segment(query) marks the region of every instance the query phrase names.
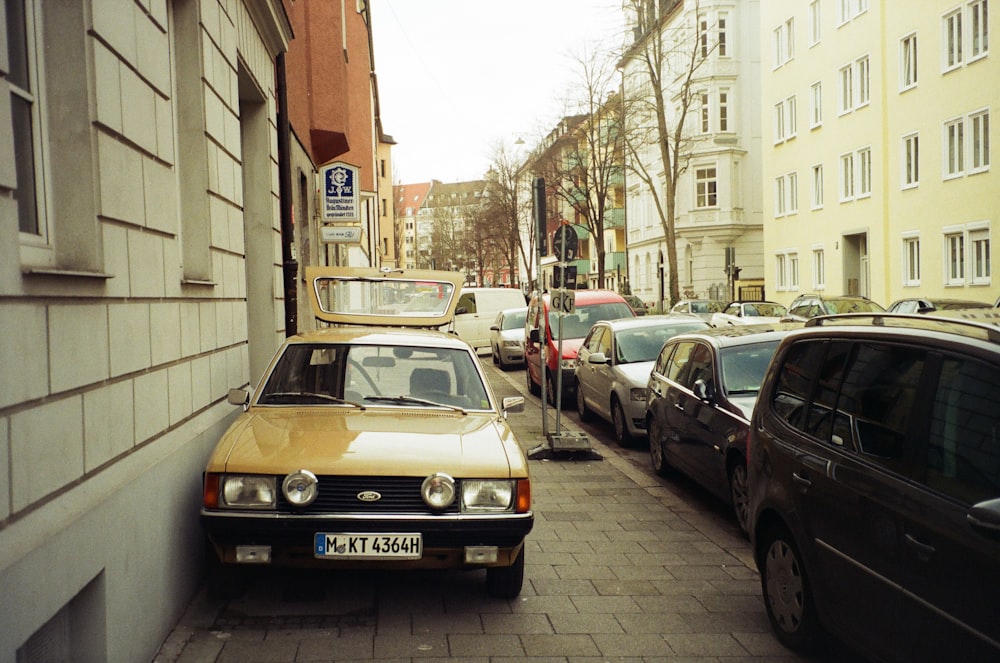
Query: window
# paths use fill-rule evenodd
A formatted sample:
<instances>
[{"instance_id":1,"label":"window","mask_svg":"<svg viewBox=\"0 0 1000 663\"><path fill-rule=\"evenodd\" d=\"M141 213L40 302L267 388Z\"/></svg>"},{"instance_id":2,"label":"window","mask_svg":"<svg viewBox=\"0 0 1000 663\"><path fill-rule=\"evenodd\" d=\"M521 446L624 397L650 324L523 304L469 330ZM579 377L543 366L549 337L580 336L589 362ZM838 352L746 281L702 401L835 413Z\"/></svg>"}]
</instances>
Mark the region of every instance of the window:
<instances>
[{"instance_id":1,"label":"window","mask_svg":"<svg viewBox=\"0 0 1000 663\"><path fill-rule=\"evenodd\" d=\"M776 254L776 286L779 291L788 289L788 277L787 272L788 268L787 261L787 256L784 254Z\"/></svg>"},{"instance_id":2,"label":"window","mask_svg":"<svg viewBox=\"0 0 1000 663\"><path fill-rule=\"evenodd\" d=\"M726 132L730 131L729 126L729 90L725 88L719 91L718 118L718 132Z\"/></svg>"},{"instance_id":3,"label":"window","mask_svg":"<svg viewBox=\"0 0 1000 663\"><path fill-rule=\"evenodd\" d=\"M817 290L821 290L825 288L825 251L821 248L817 248L812 251L813 261L813 288Z\"/></svg>"},{"instance_id":4,"label":"window","mask_svg":"<svg viewBox=\"0 0 1000 663\"><path fill-rule=\"evenodd\" d=\"M720 57L728 57L728 43L727 39L728 19L728 13L720 12L717 19L717 55Z\"/></svg>"},{"instance_id":5,"label":"window","mask_svg":"<svg viewBox=\"0 0 1000 663\"><path fill-rule=\"evenodd\" d=\"M773 31L773 52L774 68L777 68L789 61L794 57L794 18L790 18Z\"/></svg>"},{"instance_id":6,"label":"window","mask_svg":"<svg viewBox=\"0 0 1000 663\"><path fill-rule=\"evenodd\" d=\"M785 180L784 176L778 176L775 181L775 198L774 205L776 218L786 214L786 202Z\"/></svg>"},{"instance_id":7,"label":"window","mask_svg":"<svg viewBox=\"0 0 1000 663\"><path fill-rule=\"evenodd\" d=\"M797 173L792 172L782 176L777 177L775 181L775 216L778 217L788 214L796 213L798 208L797 195Z\"/></svg>"},{"instance_id":8,"label":"window","mask_svg":"<svg viewBox=\"0 0 1000 663\"><path fill-rule=\"evenodd\" d=\"M10 65L7 81L10 94L12 128L14 140L14 165L18 187L13 196L17 204L18 226L23 241L44 244L49 242L45 214L42 150L44 133L37 94L38 80L37 60L35 56L35 27L34 2L7 2L7 34Z\"/></svg>"},{"instance_id":9,"label":"window","mask_svg":"<svg viewBox=\"0 0 1000 663\"><path fill-rule=\"evenodd\" d=\"M695 169L696 193L696 208L716 207L717 203L717 178L715 166Z\"/></svg>"},{"instance_id":10,"label":"window","mask_svg":"<svg viewBox=\"0 0 1000 663\"><path fill-rule=\"evenodd\" d=\"M775 144L780 143L788 139L795 137L797 131L796 112L796 99L794 95L774 105L774 122Z\"/></svg>"},{"instance_id":11,"label":"window","mask_svg":"<svg viewBox=\"0 0 1000 663\"><path fill-rule=\"evenodd\" d=\"M822 82L816 82L811 86L810 103L810 124L811 128L817 128L822 125L823 118L822 115Z\"/></svg>"},{"instance_id":12,"label":"window","mask_svg":"<svg viewBox=\"0 0 1000 663\"><path fill-rule=\"evenodd\" d=\"M970 116L970 128L971 132L970 143L971 158L970 171L976 172L988 169L990 162L989 127L989 111L983 111Z\"/></svg>"},{"instance_id":13,"label":"window","mask_svg":"<svg viewBox=\"0 0 1000 663\"><path fill-rule=\"evenodd\" d=\"M797 134L797 107L796 98L794 95L785 100L787 127L787 132L788 138L794 138Z\"/></svg>"},{"instance_id":14,"label":"window","mask_svg":"<svg viewBox=\"0 0 1000 663\"><path fill-rule=\"evenodd\" d=\"M870 148L864 148L857 153L859 177L858 186L858 197L870 196L872 192L872 160Z\"/></svg>"},{"instance_id":15,"label":"window","mask_svg":"<svg viewBox=\"0 0 1000 663\"><path fill-rule=\"evenodd\" d=\"M958 9L943 17L943 49L944 67L946 71L960 66L963 58L962 48L962 10Z\"/></svg>"},{"instance_id":16,"label":"window","mask_svg":"<svg viewBox=\"0 0 1000 663\"><path fill-rule=\"evenodd\" d=\"M969 243L971 250L971 283L977 285L988 285L991 281L990 242L989 227L983 228L969 229Z\"/></svg>"},{"instance_id":17,"label":"window","mask_svg":"<svg viewBox=\"0 0 1000 663\"><path fill-rule=\"evenodd\" d=\"M788 256L788 287L793 290L797 290L799 286L799 280L798 276L799 268L798 253L790 253Z\"/></svg>"},{"instance_id":18,"label":"window","mask_svg":"<svg viewBox=\"0 0 1000 663\"><path fill-rule=\"evenodd\" d=\"M853 66L849 65L840 69L839 73L840 87L840 113L850 112L854 106L854 97Z\"/></svg>"},{"instance_id":19,"label":"window","mask_svg":"<svg viewBox=\"0 0 1000 663\"><path fill-rule=\"evenodd\" d=\"M858 107L866 105L870 102L870 70L869 57L866 55L856 61L857 93L857 103Z\"/></svg>"},{"instance_id":20,"label":"window","mask_svg":"<svg viewBox=\"0 0 1000 663\"><path fill-rule=\"evenodd\" d=\"M709 26L707 18L703 17L699 19L699 39L701 58L707 58L709 53Z\"/></svg>"},{"instance_id":21,"label":"window","mask_svg":"<svg viewBox=\"0 0 1000 663\"><path fill-rule=\"evenodd\" d=\"M821 36L821 27L822 25L820 7L820 0L812 0L809 5L810 35L810 47L820 42Z\"/></svg>"},{"instance_id":22,"label":"window","mask_svg":"<svg viewBox=\"0 0 1000 663\"><path fill-rule=\"evenodd\" d=\"M710 133L710 100L708 92L702 92L700 95L701 109L700 107L701 127L701 133Z\"/></svg>"},{"instance_id":23,"label":"window","mask_svg":"<svg viewBox=\"0 0 1000 663\"><path fill-rule=\"evenodd\" d=\"M824 204L823 165L821 164L812 165L811 209L821 209Z\"/></svg>"},{"instance_id":24,"label":"window","mask_svg":"<svg viewBox=\"0 0 1000 663\"><path fill-rule=\"evenodd\" d=\"M785 107L784 102L780 102L774 105L774 140L775 144L781 143L785 140L786 136L785 121L784 117Z\"/></svg>"},{"instance_id":25,"label":"window","mask_svg":"<svg viewBox=\"0 0 1000 663\"><path fill-rule=\"evenodd\" d=\"M971 50L970 59L976 59L985 56L988 52L988 4L987 0L977 0L969 4L969 13Z\"/></svg>"},{"instance_id":26,"label":"window","mask_svg":"<svg viewBox=\"0 0 1000 663\"><path fill-rule=\"evenodd\" d=\"M944 157L945 177L952 177L961 175L964 171L964 121L962 117L945 123L944 134L945 159Z\"/></svg>"},{"instance_id":27,"label":"window","mask_svg":"<svg viewBox=\"0 0 1000 663\"><path fill-rule=\"evenodd\" d=\"M918 78L917 38L916 34L911 34L900 40L900 89L905 90L916 86Z\"/></svg>"},{"instance_id":28,"label":"window","mask_svg":"<svg viewBox=\"0 0 1000 663\"><path fill-rule=\"evenodd\" d=\"M919 135L915 133L903 137L902 142L902 189L917 187L919 183Z\"/></svg>"},{"instance_id":29,"label":"window","mask_svg":"<svg viewBox=\"0 0 1000 663\"><path fill-rule=\"evenodd\" d=\"M921 267L920 256L920 240L919 235L914 233L903 237L903 286L920 286L920 271Z\"/></svg>"},{"instance_id":30,"label":"window","mask_svg":"<svg viewBox=\"0 0 1000 663\"><path fill-rule=\"evenodd\" d=\"M838 0L838 26L843 24L855 18L868 10L868 0Z\"/></svg>"},{"instance_id":31,"label":"window","mask_svg":"<svg viewBox=\"0 0 1000 663\"><path fill-rule=\"evenodd\" d=\"M849 201L854 199L854 153L849 153L840 156L840 162L841 166L840 171L840 198L841 202Z\"/></svg>"},{"instance_id":32,"label":"window","mask_svg":"<svg viewBox=\"0 0 1000 663\"><path fill-rule=\"evenodd\" d=\"M945 285L964 285L965 277L965 243L964 232L945 234Z\"/></svg>"}]
</instances>

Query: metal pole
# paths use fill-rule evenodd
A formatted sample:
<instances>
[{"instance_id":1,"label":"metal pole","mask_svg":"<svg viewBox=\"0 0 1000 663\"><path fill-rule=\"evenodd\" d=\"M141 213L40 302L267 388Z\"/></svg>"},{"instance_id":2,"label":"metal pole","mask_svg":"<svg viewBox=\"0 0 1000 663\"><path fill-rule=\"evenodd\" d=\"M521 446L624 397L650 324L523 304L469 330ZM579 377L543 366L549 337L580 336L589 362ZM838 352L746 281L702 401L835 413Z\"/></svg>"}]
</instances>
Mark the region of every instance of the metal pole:
<instances>
[{"instance_id":1,"label":"metal pole","mask_svg":"<svg viewBox=\"0 0 1000 663\"><path fill-rule=\"evenodd\" d=\"M539 342L540 362L540 390L542 413L542 434L547 438L548 431L547 418L546 378L547 370L547 312L543 297L541 264L546 236L545 225L546 218L545 181L543 177L536 177L533 181L532 191L533 199L533 214L535 222L536 238L536 300L540 308Z\"/></svg>"}]
</instances>

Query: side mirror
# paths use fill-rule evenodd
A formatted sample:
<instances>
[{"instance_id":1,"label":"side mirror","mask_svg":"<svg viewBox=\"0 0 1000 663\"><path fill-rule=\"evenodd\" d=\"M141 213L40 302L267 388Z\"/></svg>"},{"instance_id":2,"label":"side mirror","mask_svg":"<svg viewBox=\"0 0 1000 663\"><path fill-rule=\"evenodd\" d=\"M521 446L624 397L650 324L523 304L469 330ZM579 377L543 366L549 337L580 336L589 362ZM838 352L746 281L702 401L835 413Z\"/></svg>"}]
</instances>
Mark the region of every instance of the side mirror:
<instances>
[{"instance_id":1,"label":"side mirror","mask_svg":"<svg viewBox=\"0 0 1000 663\"><path fill-rule=\"evenodd\" d=\"M714 396L714 389L703 379L699 379L694 382L693 391L696 397L700 400L707 402L711 401Z\"/></svg>"},{"instance_id":2,"label":"side mirror","mask_svg":"<svg viewBox=\"0 0 1000 663\"><path fill-rule=\"evenodd\" d=\"M502 400L502 410L505 417L509 413L516 413L523 412L525 400L523 396L515 396L511 397L504 397Z\"/></svg>"},{"instance_id":3,"label":"side mirror","mask_svg":"<svg viewBox=\"0 0 1000 663\"><path fill-rule=\"evenodd\" d=\"M493 331L500 331L500 329L498 325L495 324L490 326L490 330Z\"/></svg>"},{"instance_id":4,"label":"side mirror","mask_svg":"<svg viewBox=\"0 0 1000 663\"><path fill-rule=\"evenodd\" d=\"M229 389L227 396L227 402L233 405L243 406L246 410L249 403L249 392L243 389L237 388Z\"/></svg>"},{"instance_id":5,"label":"side mirror","mask_svg":"<svg viewBox=\"0 0 1000 663\"><path fill-rule=\"evenodd\" d=\"M456 308L455 313L456 315L460 314L464 314L468 313L468 309L463 306L461 306Z\"/></svg>"},{"instance_id":6,"label":"side mirror","mask_svg":"<svg viewBox=\"0 0 1000 663\"><path fill-rule=\"evenodd\" d=\"M610 364L610 361L606 354L602 352L591 353L588 357L588 363L593 364Z\"/></svg>"},{"instance_id":7,"label":"side mirror","mask_svg":"<svg viewBox=\"0 0 1000 663\"><path fill-rule=\"evenodd\" d=\"M538 327L531 329L529 333L528 338L531 343L538 344L540 341L540 331Z\"/></svg>"}]
</instances>

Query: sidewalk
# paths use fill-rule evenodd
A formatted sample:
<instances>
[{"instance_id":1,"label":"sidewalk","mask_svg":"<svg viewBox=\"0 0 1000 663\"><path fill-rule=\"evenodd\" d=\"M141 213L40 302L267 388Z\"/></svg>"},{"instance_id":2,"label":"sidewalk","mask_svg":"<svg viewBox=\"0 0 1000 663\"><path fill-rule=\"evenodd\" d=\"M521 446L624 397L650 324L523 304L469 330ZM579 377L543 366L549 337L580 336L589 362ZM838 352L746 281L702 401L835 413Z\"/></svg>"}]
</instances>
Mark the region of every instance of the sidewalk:
<instances>
[{"instance_id":1,"label":"sidewalk","mask_svg":"<svg viewBox=\"0 0 1000 663\"><path fill-rule=\"evenodd\" d=\"M481 573L329 573L277 589L273 575L263 574L260 585L222 607L199 594L155 658L155 663L192 663L213 662L455 659L488 661L531 658L549 661L629 659L683 661L800 661L773 638L760 596L759 582L748 544L735 525L677 493L668 482L648 474L615 449L589 439L600 460L531 460L535 525L526 542L525 584L521 596L509 602L486 598ZM540 400L525 394L525 412L511 415L509 420L526 451L543 443ZM523 373L488 370L495 390L500 397L524 393ZM566 431L583 434L569 417L560 417Z\"/></svg>"}]
</instances>

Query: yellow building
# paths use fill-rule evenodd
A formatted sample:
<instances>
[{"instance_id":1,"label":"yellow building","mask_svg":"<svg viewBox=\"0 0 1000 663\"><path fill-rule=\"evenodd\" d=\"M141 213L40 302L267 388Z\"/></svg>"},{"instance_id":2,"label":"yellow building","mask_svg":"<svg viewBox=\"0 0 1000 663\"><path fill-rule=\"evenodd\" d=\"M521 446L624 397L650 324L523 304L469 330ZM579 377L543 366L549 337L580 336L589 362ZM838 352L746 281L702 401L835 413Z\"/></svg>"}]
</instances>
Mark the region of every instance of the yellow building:
<instances>
[{"instance_id":1,"label":"yellow building","mask_svg":"<svg viewBox=\"0 0 1000 663\"><path fill-rule=\"evenodd\" d=\"M994 302L1000 290L991 275L991 226L1000 214L997 175L990 170L990 108L1000 103L1000 68L989 52L988 0L967 2L943 1L798 0L761 3L762 67L762 122L766 147L763 160L765 273L769 298L787 303L800 293L865 294L883 305L911 296L960 298Z\"/></svg>"}]
</instances>

